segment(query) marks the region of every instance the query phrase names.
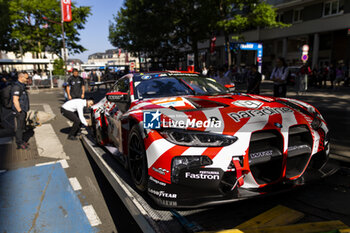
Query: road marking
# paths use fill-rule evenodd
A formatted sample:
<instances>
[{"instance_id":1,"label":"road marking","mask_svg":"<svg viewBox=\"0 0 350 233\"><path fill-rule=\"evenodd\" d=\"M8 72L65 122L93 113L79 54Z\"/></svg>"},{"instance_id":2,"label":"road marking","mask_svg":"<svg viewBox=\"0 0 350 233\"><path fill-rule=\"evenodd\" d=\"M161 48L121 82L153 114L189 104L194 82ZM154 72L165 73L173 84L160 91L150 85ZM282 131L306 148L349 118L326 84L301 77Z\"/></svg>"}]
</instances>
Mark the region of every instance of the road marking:
<instances>
[{"instance_id":1,"label":"road marking","mask_svg":"<svg viewBox=\"0 0 350 233\"><path fill-rule=\"evenodd\" d=\"M60 163L62 167L63 168L65 169L69 167L69 166L66 160L59 160L55 161L49 162L37 164L34 166L41 166L53 164Z\"/></svg>"},{"instance_id":2,"label":"road marking","mask_svg":"<svg viewBox=\"0 0 350 233\"><path fill-rule=\"evenodd\" d=\"M71 178L69 178L69 182L70 182L73 189L75 191L81 190L82 188L77 178L75 177Z\"/></svg>"},{"instance_id":3,"label":"road marking","mask_svg":"<svg viewBox=\"0 0 350 233\"><path fill-rule=\"evenodd\" d=\"M270 227L281 226L290 224L294 223L298 221L305 216L304 215L304 214L300 212L281 205L279 205L275 207L249 220L235 227L236 228L242 230L259 228L264 227Z\"/></svg>"},{"instance_id":4,"label":"road marking","mask_svg":"<svg viewBox=\"0 0 350 233\"><path fill-rule=\"evenodd\" d=\"M51 105L45 104L43 104L44 111L46 112L54 115L54 114L50 106Z\"/></svg>"},{"instance_id":5,"label":"road marking","mask_svg":"<svg viewBox=\"0 0 350 233\"><path fill-rule=\"evenodd\" d=\"M348 226L346 225L342 222L338 220L336 221L314 222L304 223L292 225L282 226L260 228L244 229L244 233L251 233L276 232L280 233L301 232L307 233L316 232L336 232L341 229L348 229Z\"/></svg>"},{"instance_id":6,"label":"road marking","mask_svg":"<svg viewBox=\"0 0 350 233\"><path fill-rule=\"evenodd\" d=\"M52 158L63 159L69 159L69 158L64 151L63 147L54 130L51 124L44 124L39 127L34 128L35 133L36 134L34 134L38 152L39 156Z\"/></svg>"},{"instance_id":7,"label":"road marking","mask_svg":"<svg viewBox=\"0 0 350 233\"><path fill-rule=\"evenodd\" d=\"M92 226L96 226L101 224L101 221L97 215L92 205L87 205L89 206L84 206L83 209L91 225Z\"/></svg>"},{"instance_id":8,"label":"road marking","mask_svg":"<svg viewBox=\"0 0 350 233\"><path fill-rule=\"evenodd\" d=\"M44 112L45 112L55 115L52 110L49 104L43 103L35 103L33 104L29 104L32 106L42 106L44 110Z\"/></svg>"},{"instance_id":9,"label":"road marking","mask_svg":"<svg viewBox=\"0 0 350 233\"><path fill-rule=\"evenodd\" d=\"M5 138L0 138L0 145L9 144L13 143L12 142L12 138L10 137L3 137Z\"/></svg>"}]
</instances>

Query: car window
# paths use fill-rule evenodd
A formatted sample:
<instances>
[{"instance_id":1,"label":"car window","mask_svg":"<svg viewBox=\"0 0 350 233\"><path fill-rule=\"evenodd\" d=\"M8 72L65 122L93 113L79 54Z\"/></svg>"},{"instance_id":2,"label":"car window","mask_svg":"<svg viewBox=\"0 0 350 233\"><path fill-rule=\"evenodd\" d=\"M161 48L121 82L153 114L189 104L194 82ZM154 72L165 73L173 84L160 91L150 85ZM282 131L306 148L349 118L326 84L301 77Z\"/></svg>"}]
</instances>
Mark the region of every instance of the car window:
<instances>
[{"instance_id":1,"label":"car window","mask_svg":"<svg viewBox=\"0 0 350 233\"><path fill-rule=\"evenodd\" d=\"M127 78L122 78L124 79L120 79L114 86L112 91L115 92L129 92L129 79Z\"/></svg>"}]
</instances>

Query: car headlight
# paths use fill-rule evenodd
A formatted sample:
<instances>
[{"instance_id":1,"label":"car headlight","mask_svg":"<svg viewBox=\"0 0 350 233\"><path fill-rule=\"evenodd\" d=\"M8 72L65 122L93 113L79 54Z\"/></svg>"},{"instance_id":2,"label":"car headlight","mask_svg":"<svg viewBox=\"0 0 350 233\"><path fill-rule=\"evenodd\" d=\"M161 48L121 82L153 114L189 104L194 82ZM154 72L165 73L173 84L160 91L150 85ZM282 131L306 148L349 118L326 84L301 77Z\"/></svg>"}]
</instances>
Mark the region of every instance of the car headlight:
<instances>
[{"instance_id":1,"label":"car headlight","mask_svg":"<svg viewBox=\"0 0 350 233\"><path fill-rule=\"evenodd\" d=\"M208 156L202 155L198 156L177 156L172 159L172 182L177 183L179 180L180 171L183 169L188 169L192 168L205 166L210 165L213 163L211 159Z\"/></svg>"},{"instance_id":2,"label":"car headlight","mask_svg":"<svg viewBox=\"0 0 350 233\"><path fill-rule=\"evenodd\" d=\"M185 146L202 147L221 147L230 145L237 141L238 138L234 136L216 134L214 133L197 131L193 131L174 129L164 129L159 131L159 132L164 138L172 143L179 145Z\"/></svg>"}]
</instances>

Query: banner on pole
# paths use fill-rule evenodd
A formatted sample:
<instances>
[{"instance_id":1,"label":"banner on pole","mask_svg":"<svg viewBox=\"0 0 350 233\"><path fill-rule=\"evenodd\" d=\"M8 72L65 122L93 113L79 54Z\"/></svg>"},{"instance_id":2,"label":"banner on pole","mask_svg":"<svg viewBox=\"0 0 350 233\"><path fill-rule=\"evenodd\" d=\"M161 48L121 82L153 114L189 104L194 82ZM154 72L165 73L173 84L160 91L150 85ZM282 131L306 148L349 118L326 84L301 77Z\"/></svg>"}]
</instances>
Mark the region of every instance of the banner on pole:
<instances>
[{"instance_id":1,"label":"banner on pole","mask_svg":"<svg viewBox=\"0 0 350 233\"><path fill-rule=\"evenodd\" d=\"M62 19L63 22L68 22L72 21L71 3L71 0L61 0Z\"/></svg>"}]
</instances>

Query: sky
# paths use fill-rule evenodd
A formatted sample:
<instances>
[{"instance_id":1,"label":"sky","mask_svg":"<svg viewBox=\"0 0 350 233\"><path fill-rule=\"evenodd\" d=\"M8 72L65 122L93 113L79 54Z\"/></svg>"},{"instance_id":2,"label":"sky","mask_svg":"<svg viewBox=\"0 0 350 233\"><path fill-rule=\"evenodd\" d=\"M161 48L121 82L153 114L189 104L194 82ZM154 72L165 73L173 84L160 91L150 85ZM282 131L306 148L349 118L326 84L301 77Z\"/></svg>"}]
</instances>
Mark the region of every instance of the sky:
<instances>
[{"instance_id":1,"label":"sky","mask_svg":"<svg viewBox=\"0 0 350 233\"><path fill-rule=\"evenodd\" d=\"M109 21L113 21L113 15L116 15L119 9L123 5L123 0L75 0L75 3L79 6L91 6L92 15L90 15L84 29L80 31L81 45L88 49L83 53L79 54L69 55L69 58L76 58L80 59L84 62L87 62L89 55L98 52L104 52L105 50L115 48L108 42L108 38L109 30L108 32Z\"/></svg>"}]
</instances>

